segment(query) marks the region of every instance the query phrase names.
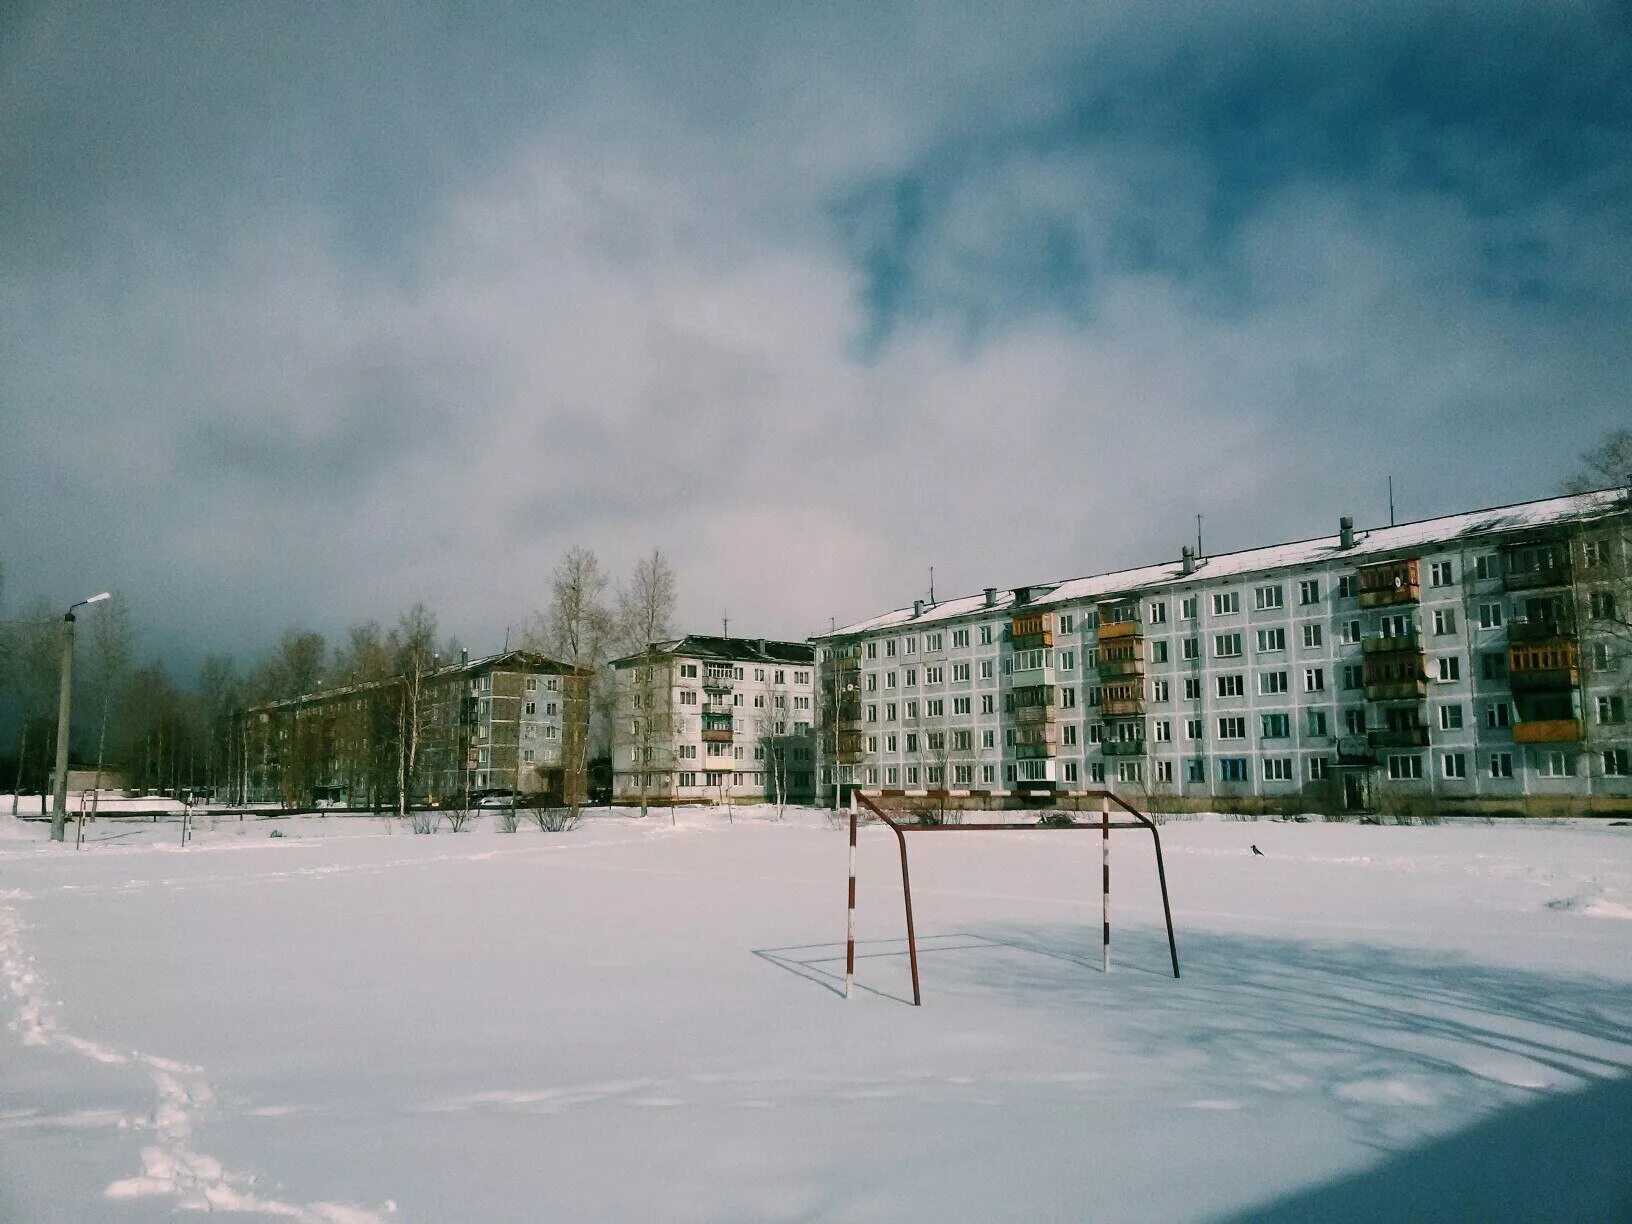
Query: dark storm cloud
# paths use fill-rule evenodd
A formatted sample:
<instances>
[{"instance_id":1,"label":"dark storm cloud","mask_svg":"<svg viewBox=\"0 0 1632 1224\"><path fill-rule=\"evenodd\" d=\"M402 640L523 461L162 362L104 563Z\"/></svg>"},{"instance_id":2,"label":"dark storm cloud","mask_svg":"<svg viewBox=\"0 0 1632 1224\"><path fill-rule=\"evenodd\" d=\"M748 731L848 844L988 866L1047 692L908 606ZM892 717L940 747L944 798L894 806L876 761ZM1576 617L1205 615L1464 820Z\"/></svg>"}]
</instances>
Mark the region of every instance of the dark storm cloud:
<instances>
[{"instance_id":1,"label":"dark storm cloud","mask_svg":"<svg viewBox=\"0 0 1632 1224\"><path fill-rule=\"evenodd\" d=\"M1375 519L1388 473L1413 515L1544 494L1595 432L1624 420L1632 365L1632 42L1622 5L1472 4L961 5L7 6L0 18L0 485L7 598L116 584L185 647L256 647L289 621L331 630L426 598L473 645L490 644L539 601L553 557L574 542L597 547L615 568L656 544L675 555L690 627L711 626L721 604L757 631L797 634L912 599L933 562L941 591L1056 576L1171 555L1204 511L1212 547L1305 535L1345 512Z\"/></svg>"}]
</instances>

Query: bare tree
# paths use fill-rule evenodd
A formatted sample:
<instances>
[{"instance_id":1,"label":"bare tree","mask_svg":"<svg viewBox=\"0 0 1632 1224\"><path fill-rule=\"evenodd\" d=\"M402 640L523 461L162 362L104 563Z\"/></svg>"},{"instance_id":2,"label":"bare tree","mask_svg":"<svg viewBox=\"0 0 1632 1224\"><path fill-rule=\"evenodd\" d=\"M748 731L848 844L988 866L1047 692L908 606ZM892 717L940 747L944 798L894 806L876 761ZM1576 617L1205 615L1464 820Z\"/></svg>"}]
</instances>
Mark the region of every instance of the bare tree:
<instances>
[{"instance_id":1,"label":"bare tree","mask_svg":"<svg viewBox=\"0 0 1632 1224\"><path fill-rule=\"evenodd\" d=\"M670 635L677 597L675 574L660 549L638 561L627 584L619 590L617 600L617 631L624 653L645 656L633 669L631 694L636 713L631 716L636 770L639 781L641 816L649 814L648 781L652 754L672 747L672 719L668 668L660 665L653 647Z\"/></svg>"},{"instance_id":2,"label":"bare tree","mask_svg":"<svg viewBox=\"0 0 1632 1224\"><path fill-rule=\"evenodd\" d=\"M595 676L613 635L613 617L606 603L608 580L594 551L576 546L566 551L552 573L550 603L533 616L523 634L528 646L570 665L574 671L563 682L562 771L564 801L576 817L587 796L591 706Z\"/></svg>"},{"instance_id":3,"label":"bare tree","mask_svg":"<svg viewBox=\"0 0 1632 1224\"><path fill-rule=\"evenodd\" d=\"M129 606L123 595L116 592L97 609L91 625L89 671L98 710L98 736L95 776L92 799L92 814L97 810L107 748L109 717L116 697L129 672L132 649L132 630Z\"/></svg>"},{"instance_id":4,"label":"bare tree","mask_svg":"<svg viewBox=\"0 0 1632 1224\"><path fill-rule=\"evenodd\" d=\"M399 621L386 640L397 685L397 811L399 816L406 814L411 790L417 777L419 751L425 728L426 706L423 699L426 675L435 667L437 619L422 603L416 603Z\"/></svg>"},{"instance_id":5,"label":"bare tree","mask_svg":"<svg viewBox=\"0 0 1632 1224\"><path fill-rule=\"evenodd\" d=\"M1577 494L1605 488L1624 487L1632 480L1632 428L1611 429L1595 445L1580 456L1578 469L1561 483L1564 493Z\"/></svg>"},{"instance_id":6,"label":"bare tree","mask_svg":"<svg viewBox=\"0 0 1632 1224\"><path fill-rule=\"evenodd\" d=\"M61 644L61 620L47 600L37 599L17 618L4 625L10 687L17 696L19 718L16 775L13 787L12 814L17 815L20 794L29 779L36 780L43 797L46 781L46 768L30 771L29 742L33 737L48 749L52 725L49 714L59 675Z\"/></svg>"}]
</instances>

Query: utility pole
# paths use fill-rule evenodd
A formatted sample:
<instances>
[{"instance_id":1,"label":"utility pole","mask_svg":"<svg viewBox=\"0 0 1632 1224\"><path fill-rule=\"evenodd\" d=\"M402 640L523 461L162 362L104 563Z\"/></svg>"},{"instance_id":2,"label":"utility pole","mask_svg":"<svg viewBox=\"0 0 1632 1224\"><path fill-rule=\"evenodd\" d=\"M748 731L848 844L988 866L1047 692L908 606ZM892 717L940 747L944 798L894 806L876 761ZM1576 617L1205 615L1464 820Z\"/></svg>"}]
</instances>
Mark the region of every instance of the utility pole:
<instances>
[{"instance_id":1,"label":"utility pole","mask_svg":"<svg viewBox=\"0 0 1632 1224\"><path fill-rule=\"evenodd\" d=\"M65 840L67 796L67 781L71 717L72 665L75 621L74 608L109 599L110 593L105 592L72 604L64 616L63 639L60 680L57 740L53 796L52 825L52 839L61 842Z\"/></svg>"}]
</instances>

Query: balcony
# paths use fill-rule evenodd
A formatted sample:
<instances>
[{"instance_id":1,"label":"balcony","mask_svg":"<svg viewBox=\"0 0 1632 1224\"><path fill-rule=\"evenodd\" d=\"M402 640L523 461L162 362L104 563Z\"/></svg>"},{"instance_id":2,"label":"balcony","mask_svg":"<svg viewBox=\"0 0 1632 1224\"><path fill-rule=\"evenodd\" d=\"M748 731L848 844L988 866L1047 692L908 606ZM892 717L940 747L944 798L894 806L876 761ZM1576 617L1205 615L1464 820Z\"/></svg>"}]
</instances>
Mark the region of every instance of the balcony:
<instances>
[{"instance_id":1,"label":"balcony","mask_svg":"<svg viewBox=\"0 0 1632 1224\"><path fill-rule=\"evenodd\" d=\"M1365 699L1370 702L1397 702L1426 700L1428 683L1424 676L1412 679L1387 681L1369 682L1364 687Z\"/></svg>"},{"instance_id":2,"label":"balcony","mask_svg":"<svg viewBox=\"0 0 1632 1224\"><path fill-rule=\"evenodd\" d=\"M1056 717L1055 709L1051 703L1047 705L1017 705L1013 712L1013 720L1018 725L1052 724Z\"/></svg>"},{"instance_id":3,"label":"balcony","mask_svg":"<svg viewBox=\"0 0 1632 1224\"><path fill-rule=\"evenodd\" d=\"M1549 563L1545 562L1520 569L1513 569L1514 557L1510 556L1503 575L1504 588L1508 591L1523 591L1570 585L1574 579L1568 560L1561 557Z\"/></svg>"},{"instance_id":4,"label":"balcony","mask_svg":"<svg viewBox=\"0 0 1632 1224\"><path fill-rule=\"evenodd\" d=\"M1145 751L1145 741L1141 739L1131 739L1127 740L1106 740L1102 742L1101 747L1103 754L1109 756L1143 756Z\"/></svg>"},{"instance_id":5,"label":"balcony","mask_svg":"<svg viewBox=\"0 0 1632 1224\"><path fill-rule=\"evenodd\" d=\"M1517 618L1508 622L1507 633L1510 642L1542 642L1576 637L1577 630L1573 615L1566 613L1560 616L1534 619L1526 618Z\"/></svg>"},{"instance_id":6,"label":"balcony","mask_svg":"<svg viewBox=\"0 0 1632 1224\"><path fill-rule=\"evenodd\" d=\"M1014 748L1017 759L1044 759L1055 755L1055 746L1049 743L1021 744L1017 743Z\"/></svg>"},{"instance_id":7,"label":"balcony","mask_svg":"<svg viewBox=\"0 0 1632 1224\"><path fill-rule=\"evenodd\" d=\"M733 733L730 727L726 726L722 729L705 727L701 733L702 740L707 743L732 743Z\"/></svg>"},{"instance_id":8,"label":"balcony","mask_svg":"<svg viewBox=\"0 0 1632 1224\"><path fill-rule=\"evenodd\" d=\"M1047 613L1031 613L1012 617L1010 628L1010 646L1015 651L1052 648L1053 643L1053 617Z\"/></svg>"},{"instance_id":9,"label":"balcony","mask_svg":"<svg viewBox=\"0 0 1632 1224\"><path fill-rule=\"evenodd\" d=\"M1142 637L1142 623L1136 619L1111 623L1101 623L1098 630L1098 640L1102 643L1116 640Z\"/></svg>"},{"instance_id":10,"label":"balcony","mask_svg":"<svg viewBox=\"0 0 1632 1224\"><path fill-rule=\"evenodd\" d=\"M1580 680L1580 648L1575 641L1555 638L1545 644L1509 645L1508 662L1511 688L1516 692L1527 691L1569 690L1576 687Z\"/></svg>"},{"instance_id":11,"label":"balcony","mask_svg":"<svg viewBox=\"0 0 1632 1224\"><path fill-rule=\"evenodd\" d=\"M1412 559L1362 566L1358 571L1360 608L1368 608L1420 602L1420 573L1418 559Z\"/></svg>"},{"instance_id":12,"label":"balcony","mask_svg":"<svg viewBox=\"0 0 1632 1224\"><path fill-rule=\"evenodd\" d=\"M1423 650L1421 635L1419 631L1391 636L1374 636L1363 639L1362 650L1365 655L1408 653L1422 654Z\"/></svg>"},{"instance_id":13,"label":"balcony","mask_svg":"<svg viewBox=\"0 0 1632 1224\"><path fill-rule=\"evenodd\" d=\"M1097 665L1097 670L1100 677L1106 679L1122 677L1142 677L1145 673L1145 661L1140 655L1129 658L1106 659L1101 658Z\"/></svg>"},{"instance_id":14,"label":"balcony","mask_svg":"<svg viewBox=\"0 0 1632 1224\"><path fill-rule=\"evenodd\" d=\"M1414 727L1381 729L1370 731L1367 736L1369 747L1376 749L1426 747L1430 741L1428 727L1416 726Z\"/></svg>"},{"instance_id":15,"label":"balcony","mask_svg":"<svg viewBox=\"0 0 1632 1224\"><path fill-rule=\"evenodd\" d=\"M1144 712L1144 701L1142 696L1119 698L1102 697L1100 708L1102 716L1106 718L1141 716Z\"/></svg>"},{"instance_id":16,"label":"balcony","mask_svg":"<svg viewBox=\"0 0 1632 1224\"><path fill-rule=\"evenodd\" d=\"M1520 722L1513 725L1513 738L1516 743L1540 743L1577 742L1583 739L1583 722L1579 719L1556 719L1539 721Z\"/></svg>"},{"instance_id":17,"label":"balcony","mask_svg":"<svg viewBox=\"0 0 1632 1224\"><path fill-rule=\"evenodd\" d=\"M722 675L710 674L705 676L702 682L703 690L710 692L728 692L733 688L734 678L730 673Z\"/></svg>"}]
</instances>

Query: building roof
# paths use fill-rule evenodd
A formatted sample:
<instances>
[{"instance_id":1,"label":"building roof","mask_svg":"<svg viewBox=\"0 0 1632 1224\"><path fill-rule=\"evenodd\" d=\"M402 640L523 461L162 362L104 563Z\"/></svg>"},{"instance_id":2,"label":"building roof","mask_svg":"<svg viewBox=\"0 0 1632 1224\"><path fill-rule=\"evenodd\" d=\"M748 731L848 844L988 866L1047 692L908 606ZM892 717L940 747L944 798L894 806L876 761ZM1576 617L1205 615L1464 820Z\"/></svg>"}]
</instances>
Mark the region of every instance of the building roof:
<instances>
[{"instance_id":1,"label":"building roof","mask_svg":"<svg viewBox=\"0 0 1632 1224\"><path fill-rule=\"evenodd\" d=\"M703 660L781 664L813 664L815 648L808 642L693 634L652 643L649 652L665 656L695 658ZM613 667L632 665L647 657L647 651L613 660Z\"/></svg>"},{"instance_id":2,"label":"building roof","mask_svg":"<svg viewBox=\"0 0 1632 1224\"><path fill-rule=\"evenodd\" d=\"M461 675L477 675L486 671L519 664L536 672L570 674L575 670L571 664L556 660L535 651L519 649L493 654L442 666L422 674L426 682L451 679ZM403 678L395 676L349 685L318 689L300 696L262 703L248 708L247 712L259 712L319 703L353 695L376 691L400 683Z\"/></svg>"},{"instance_id":3,"label":"building roof","mask_svg":"<svg viewBox=\"0 0 1632 1224\"><path fill-rule=\"evenodd\" d=\"M1132 593L1302 565L1318 565L1336 558L1360 562L1430 545L1513 534L1522 531L1595 519L1632 510L1627 490L1618 488L1496 507L1355 532L1353 547L1342 548L1340 536L1333 535L1199 558L1193 573L1184 574L1180 560L996 592L996 607L1007 609L1018 603L1039 608L1101 600ZM815 640L847 637L888 629L950 621L992 610L983 593L940 602L915 615L912 606L898 609L821 634Z\"/></svg>"}]
</instances>

